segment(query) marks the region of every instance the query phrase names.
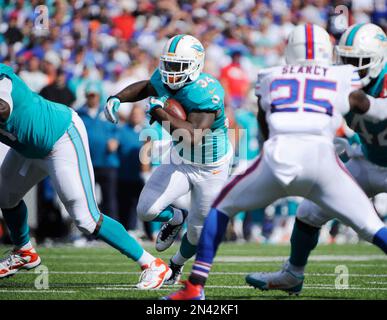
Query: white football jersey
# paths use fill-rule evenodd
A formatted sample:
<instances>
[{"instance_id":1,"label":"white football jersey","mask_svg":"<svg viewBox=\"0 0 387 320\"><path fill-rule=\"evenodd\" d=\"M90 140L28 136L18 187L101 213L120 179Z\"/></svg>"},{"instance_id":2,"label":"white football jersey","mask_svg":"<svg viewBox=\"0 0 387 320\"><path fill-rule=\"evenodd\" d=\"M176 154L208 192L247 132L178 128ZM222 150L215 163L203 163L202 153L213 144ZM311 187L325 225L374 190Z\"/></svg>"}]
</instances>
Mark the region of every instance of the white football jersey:
<instances>
[{"instance_id":1,"label":"white football jersey","mask_svg":"<svg viewBox=\"0 0 387 320\"><path fill-rule=\"evenodd\" d=\"M270 137L280 134L309 134L327 137L333 139L337 130L342 123L342 115L348 113L350 108L348 96L353 91L361 88L360 78L354 67L350 65L327 66L319 65L304 66L300 65L285 65L261 70L258 74L256 89L256 95L261 97L260 104L266 114L266 119L269 127Z\"/></svg>"}]
</instances>

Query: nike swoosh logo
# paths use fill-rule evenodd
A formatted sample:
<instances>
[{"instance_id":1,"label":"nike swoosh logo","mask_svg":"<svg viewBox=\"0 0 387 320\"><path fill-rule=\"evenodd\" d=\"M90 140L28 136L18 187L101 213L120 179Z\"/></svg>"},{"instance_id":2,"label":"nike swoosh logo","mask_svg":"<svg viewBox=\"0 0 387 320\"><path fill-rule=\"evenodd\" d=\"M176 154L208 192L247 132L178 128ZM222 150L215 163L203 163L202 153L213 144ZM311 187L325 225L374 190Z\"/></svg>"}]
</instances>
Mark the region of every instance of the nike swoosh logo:
<instances>
[{"instance_id":1,"label":"nike swoosh logo","mask_svg":"<svg viewBox=\"0 0 387 320\"><path fill-rule=\"evenodd\" d=\"M211 90L210 89L209 93L212 94L215 92L215 89Z\"/></svg>"},{"instance_id":2,"label":"nike swoosh logo","mask_svg":"<svg viewBox=\"0 0 387 320\"><path fill-rule=\"evenodd\" d=\"M26 263L20 263L18 264L12 265L9 269L11 270L20 268L21 267Z\"/></svg>"},{"instance_id":3,"label":"nike swoosh logo","mask_svg":"<svg viewBox=\"0 0 387 320\"><path fill-rule=\"evenodd\" d=\"M32 260L31 256L24 256L26 257L21 257L21 262L18 263L11 266L10 267L9 269L11 270L13 269L17 269L25 265L26 264L27 264Z\"/></svg>"},{"instance_id":4,"label":"nike swoosh logo","mask_svg":"<svg viewBox=\"0 0 387 320\"><path fill-rule=\"evenodd\" d=\"M268 288L273 289L284 287L282 285L278 285L270 282L268 284Z\"/></svg>"}]
</instances>

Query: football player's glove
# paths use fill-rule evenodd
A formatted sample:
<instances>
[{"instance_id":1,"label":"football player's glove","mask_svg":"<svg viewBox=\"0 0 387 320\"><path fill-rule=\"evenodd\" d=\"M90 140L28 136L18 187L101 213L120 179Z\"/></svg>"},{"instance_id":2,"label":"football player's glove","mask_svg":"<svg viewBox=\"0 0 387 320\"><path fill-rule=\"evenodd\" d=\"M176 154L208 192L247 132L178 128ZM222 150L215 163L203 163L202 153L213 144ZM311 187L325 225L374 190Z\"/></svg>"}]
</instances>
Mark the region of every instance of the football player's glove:
<instances>
[{"instance_id":1,"label":"football player's glove","mask_svg":"<svg viewBox=\"0 0 387 320\"><path fill-rule=\"evenodd\" d=\"M156 121L154 117L152 116L151 112L156 109L160 108L164 108L165 103L166 101L169 97L166 95L159 97L150 97L149 102L147 108L147 112L150 116L150 125L151 125Z\"/></svg>"},{"instance_id":2,"label":"football player's glove","mask_svg":"<svg viewBox=\"0 0 387 320\"><path fill-rule=\"evenodd\" d=\"M154 110L158 108L164 108L164 105L166 101L169 97L166 95L159 97L150 97L149 103L148 106L148 111L146 112L150 113Z\"/></svg>"},{"instance_id":3,"label":"football player's glove","mask_svg":"<svg viewBox=\"0 0 387 320\"><path fill-rule=\"evenodd\" d=\"M106 104L104 108L104 113L106 118L111 122L116 124L117 122L118 124L118 118L117 113L120 106L120 102L119 98L115 97L116 96L112 96L108 98Z\"/></svg>"}]
</instances>

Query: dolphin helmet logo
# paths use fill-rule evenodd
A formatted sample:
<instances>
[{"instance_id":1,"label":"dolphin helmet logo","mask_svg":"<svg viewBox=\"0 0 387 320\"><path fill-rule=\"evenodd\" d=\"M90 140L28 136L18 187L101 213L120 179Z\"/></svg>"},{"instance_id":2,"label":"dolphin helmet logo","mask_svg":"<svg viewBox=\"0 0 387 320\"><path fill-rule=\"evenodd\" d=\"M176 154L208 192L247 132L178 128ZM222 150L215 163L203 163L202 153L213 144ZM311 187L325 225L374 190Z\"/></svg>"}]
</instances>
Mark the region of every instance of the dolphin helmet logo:
<instances>
[{"instance_id":1,"label":"dolphin helmet logo","mask_svg":"<svg viewBox=\"0 0 387 320\"><path fill-rule=\"evenodd\" d=\"M200 45L199 44L195 44L190 47L202 53L204 52L204 48Z\"/></svg>"},{"instance_id":2,"label":"dolphin helmet logo","mask_svg":"<svg viewBox=\"0 0 387 320\"><path fill-rule=\"evenodd\" d=\"M382 34L378 34L374 37L383 42L387 42L387 37L386 37Z\"/></svg>"}]
</instances>

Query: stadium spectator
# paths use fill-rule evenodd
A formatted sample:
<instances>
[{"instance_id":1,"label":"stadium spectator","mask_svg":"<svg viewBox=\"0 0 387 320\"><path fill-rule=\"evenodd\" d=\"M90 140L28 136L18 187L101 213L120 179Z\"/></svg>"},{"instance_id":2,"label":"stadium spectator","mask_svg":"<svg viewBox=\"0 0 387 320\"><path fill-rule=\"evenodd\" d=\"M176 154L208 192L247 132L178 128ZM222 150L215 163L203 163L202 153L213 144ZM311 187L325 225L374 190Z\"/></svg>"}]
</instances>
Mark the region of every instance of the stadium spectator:
<instances>
[{"instance_id":1,"label":"stadium spectator","mask_svg":"<svg viewBox=\"0 0 387 320\"><path fill-rule=\"evenodd\" d=\"M29 69L20 71L19 75L26 83L32 90L38 93L44 87L48 84L49 80L47 75L43 73L40 69L40 61L38 57L34 56L32 56L29 60L28 64L28 68Z\"/></svg>"},{"instance_id":2,"label":"stadium spectator","mask_svg":"<svg viewBox=\"0 0 387 320\"><path fill-rule=\"evenodd\" d=\"M130 40L134 32L135 28L135 18L131 15L130 10L134 9L136 5L134 1L122 1L121 3L123 8L123 12L119 15L113 18L114 29L113 31L116 36L126 40Z\"/></svg>"},{"instance_id":3,"label":"stadium spectator","mask_svg":"<svg viewBox=\"0 0 387 320\"><path fill-rule=\"evenodd\" d=\"M71 90L68 87L66 83L66 76L62 70L58 70L56 79L54 83L44 87L40 92L40 95L49 100L64 104L71 108L75 100L75 97Z\"/></svg>"},{"instance_id":4,"label":"stadium spectator","mask_svg":"<svg viewBox=\"0 0 387 320\"><path fill-rule=\"evenodd\" d=\"M375 8L375 1L373 0L353 0L352 3L352 8L354 15L354 17L357 23L367 23L371 22L371 15Z\"/></svg>"},{"instance_id":5,"label":"stadium spectator","mask_svg":"<svg viewBox=\"0 0 387 320\"><path fill-rule=\"evenodd\" d=\"M226 103L234 109L240 108L241 107L249 89L250 85L250 81L246 73L242 68L240 61L242 55L242 51L235 51L231 53L232 62L220 70L220 81L225 89L226 95Z\"/></svg>"},{"instance_id":6,"label":"stadium spectator","mask_svg":"<svg viewBox=\"0 0 387 320\"><path fill-rule=\"evenodd\" d=\"M45 74L47 75L48 79L48 84L52 84L55 80L57 76L57 71L61 65L61 60L57 53L50 49L49 51L45 52L43 60L43 63L42 68Z\"/></svg>"},{"instance_id":7,"label":"stadium spectator","mask_svg":"<svg viewBox=\"0 0 387 320\"><path fill-rule=\"evenodd\" d=\"M97 70L93 67L84 66L81 74L70 79L69 84L69 88L74 94L76 98L74 104L75 110L82 106L86 103L85 91L87 86L91 83L98 88L99 92L100 102L101 104L103 101L103 85L101 81L100 82L100 77Z\"/></svg>"},{"instance_id":8,"label":"stadium spectator","mask_svg":"<svg viewBox=\"0 0 387 320\"><path fill-rule=\"evenodd\" d=\"M112 217L116 218L118 213L117 196L117 176L119 165L119 160L117 151L119 146L118 138L119 130L116 126L106 121L101 107L100 100L101 93L98 84L90 83L86 86L85 92L86 98L86 104L77 111L85 125L88 135L90 152L94 170L96 184L100 185L102 196L102 200L100 204L101 211L105 213L109 213Z\"/></svg>"},{"instance_id":9,"label":"stadium spectator","mask_svg":"<svg viewBox=\"0 0 387 320\"><path fill-rule=\"evenodd\" d=\"M18 17L16 12L13 12L10 16L9 18L8 27L5 33L4 32L4 37L9 45L12 45L23 40L23 35L20 29L17 24L17 17Z\"/></svg>"}]
</instances>

